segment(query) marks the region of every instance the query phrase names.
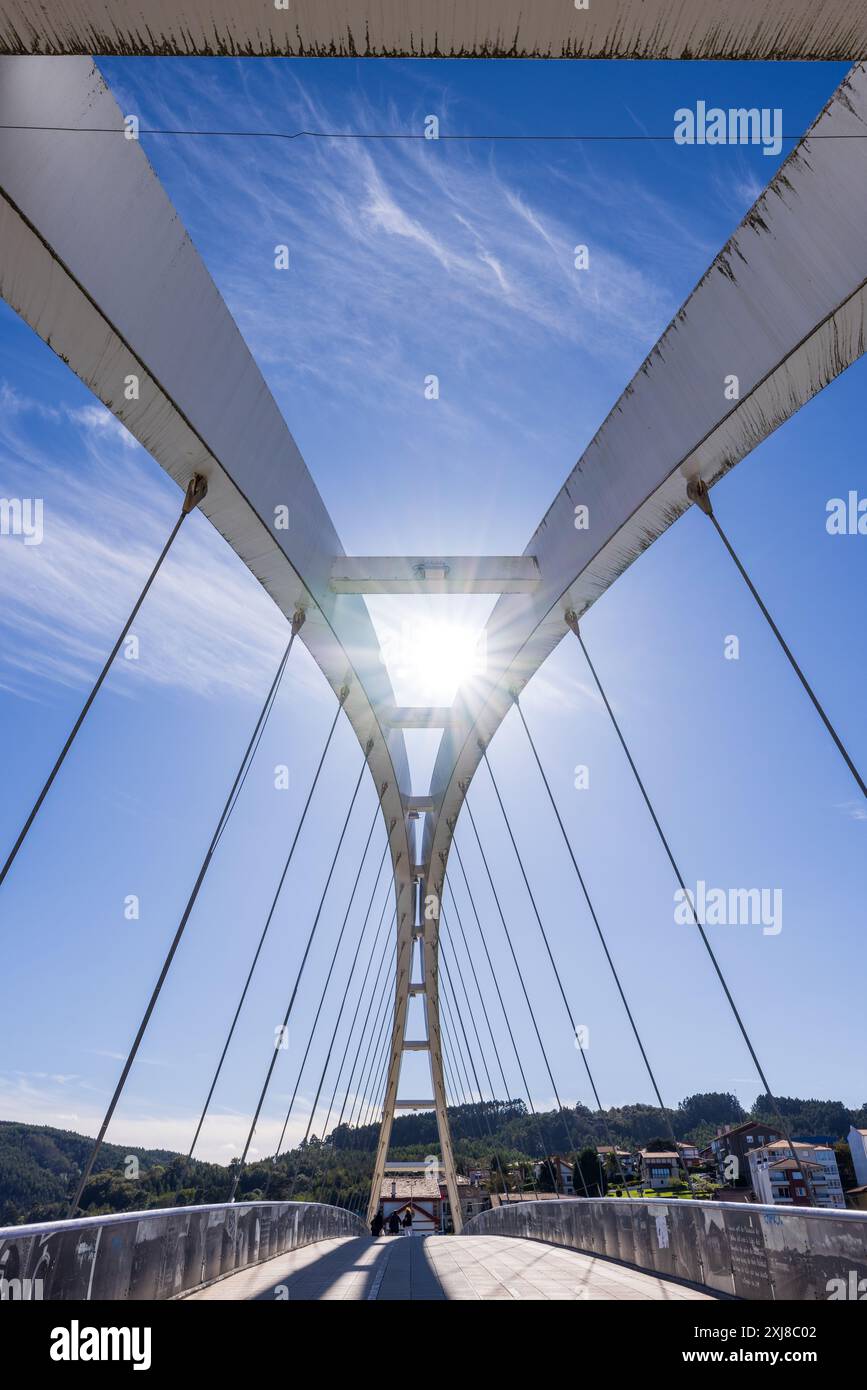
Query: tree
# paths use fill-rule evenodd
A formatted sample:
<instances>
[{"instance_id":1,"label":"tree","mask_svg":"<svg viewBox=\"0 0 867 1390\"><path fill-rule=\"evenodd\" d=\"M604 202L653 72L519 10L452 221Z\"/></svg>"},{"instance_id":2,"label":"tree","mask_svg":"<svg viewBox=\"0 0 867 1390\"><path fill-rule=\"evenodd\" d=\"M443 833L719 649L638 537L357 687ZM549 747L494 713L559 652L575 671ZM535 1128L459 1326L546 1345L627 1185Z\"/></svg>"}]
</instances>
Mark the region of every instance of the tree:
<instances>
[{"instance_id":1,"label":"tree","mask_svg":"<svg viewBox=\"0 0 867 1390\"><path fill-rule=\"evenodd\" d=\"M603 1197L607 1189L606 1179L599 1156L595 1147L586 1146L581 1150L573 1167L573 1184L576 1195L584 1196L586 1187L586 1195L593 1197Z\"/></svg>"},{"instance_id":2,"label":"tree","mask_svg":"<svg viewBox=\"0 0 867 1390\"><path fill-rule=\"evenodd\" d=\"M697 1093L682 1100L675 1115L675 1131L683 1139L689 1132L702 1125L712 1125L715 1133L716 1126L734 1126L746 1121L747 1115L736 1096L731 1093L710 1092Z\"/></svg>"}]
</instances>

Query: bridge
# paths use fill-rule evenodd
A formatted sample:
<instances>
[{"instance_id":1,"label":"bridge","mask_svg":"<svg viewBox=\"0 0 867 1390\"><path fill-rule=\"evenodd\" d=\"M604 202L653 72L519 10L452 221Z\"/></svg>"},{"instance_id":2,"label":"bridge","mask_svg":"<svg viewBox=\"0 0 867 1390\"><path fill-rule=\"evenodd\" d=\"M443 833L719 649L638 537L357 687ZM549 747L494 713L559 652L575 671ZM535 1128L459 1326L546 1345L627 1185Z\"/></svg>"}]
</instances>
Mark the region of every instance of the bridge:
<instances>
[{"instance_id":1,"label":"bridge","mask_svg":"<svg viewBox=\"0 0 867 1390\"><path fill-rule=\"evenodd\" d=\"M867 255L867 15L838 0L746 0L678 6L659 0L593 0L593 5L414 2L401 7L332 0L291 18L270 0L240 6L224 0L63 0L38 10L17 0L0 2L0 293L179 486L179 516L59 753L0 869L0 893L87 720L97 717L99 692L187 517L200 511L256 577L286 619L285 647L158 974L63 1222L0 1231L0 1258L8 1281L42 1281L46 1298L199 1298L323 1297L822 1298L829 1279L867 1268L867 1214L701 1202L576 1198L509 1204L464 1220L448 1112L468 1092L482 1119L480 1015L471 1010L454 945L441 949L446 919L464 936L454 885L459 884L468 920L477 913L462 846L473 846L516 968L519 963L469 792L478 773L488 778L533 909L524 926L552 971L551 1000L577 1036L577 1011L564 986L488 749L506 719L519 727L551 813L551 837L568 856L655 1101L667 1111L607 925L599 918L520 698L560 642L572 643L585 680L606 712L675 882L686 895L686 878L582 627L585 614L647 548L694 507L768 626L768 635L825 731L829 758L841 758L859 799L867 787L846 739L775 622L711 501L715 484L864 353ZM851 60L852 68L705 273L611 409L519 555L347 555L295 440L217 287L97 66L91 54L825 60ZM247 1138L223 1206L100 1217L79 1216L80 1205L229 818L233 816L296 641L306 646L333 694L333 720L246 977L226 1009L230 1023L188 1157L199 1141L338 720L347 720L361 749L359 768L334 819L333 852L281 1027L286 1035L300 990L318 993L304 972L361 787L373 786L377 805L322 993L353 948L344 931L376 919L355 900L360 874L377 831L389 873L386 903L364 977L378 1000L357 1036L351 1024L329 1116L360 1087L380 1125L365 1213L322 1202L245 1202L238 1195L281 1051L263 1057ZM402 706L392 687L365 595L496 595L484 632L485 669L446 706ZM396 1112L433 1111L453 1236L368 1239L368 1225L378 1210ZM694 903L693 932L754 1071L770 1097L776 1093ZM406 732L442 731L427 792L411 786ZM427 1093L400 1091L406 1055L420 1053L430 1066ZM575 1056L595 1109L603 1110L586 1050ZM411 1001L421 1001L424 1029L410 1032ZM799 1160L781 1113L777 1121L796 1167ZM738 394L720 389L736 361ZM515 1038L513 1076L525 1077Z\"/></svg>"}]
</instances>

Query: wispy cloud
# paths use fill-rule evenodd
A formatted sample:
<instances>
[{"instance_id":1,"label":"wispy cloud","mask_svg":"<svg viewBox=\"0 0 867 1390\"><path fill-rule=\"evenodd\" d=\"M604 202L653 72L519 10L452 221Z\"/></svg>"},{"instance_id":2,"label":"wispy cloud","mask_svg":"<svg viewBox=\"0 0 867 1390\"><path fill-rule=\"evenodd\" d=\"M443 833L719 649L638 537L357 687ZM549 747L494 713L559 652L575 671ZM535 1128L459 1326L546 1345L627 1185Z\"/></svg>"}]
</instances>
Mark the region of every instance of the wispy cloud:
<instances>
[{"instance_id":1,"label":"wispy cloud","mask_svg":"<svg viewBox=\"0 0 867 1390\"><path fill-rule=\"evenodd\" d=\"M55 686L83 686L97 674L177 516L181 495L113 416L98 404L68 409L45 406L0 383L0 466L5 496L41 497L44 511L43 543L26 547L18 536L0 537L0 630L5 634L0 655L0 686L19 695L44 698ZM153 687L180 687L204 696L262 694L287 637L286 623L263 589L201 515L188 519L133 628L140 644L138 661L117 660L112 687L128 696ZM294 667L290 680L317 681L303 657Z\"/></svg>"},{"instance_id":2,"label":"wispy cloud","mask_svg":"<svg viewBox=\"0 0 867 1390\"><path fill-rule=\"evenodd\" d=\"M522 166L519 172L487 147L428 141L371 142L331 140L240 144L216 139L205 142L155 141L150 146L162 172L183 176L181 208L210 238L199 247L267 375L285 402L299 385L324 388L329 400L379 390L383 411L399 413L419 388L419 361L445 358L485 380L496 377L503 348L517 335L550 351L553 338L565 351L586 351L632 367L650 347L674 308L658 275L641 269L617 247L608 207L612 191L603 179L558 181ZM425 111L373 110L359 93L332 110L314 100L297 77L283 80L264 72L252 82L238 65L247 98L236 116L239 125L262 129L422 130ZM148 120L177 126L185 121L176 86L156 83L147 92ZM273 245L288 244L292 270L281 285L273 268ZM476 409L502 421L501 393L481 391ZM577 272L573 264L574 246L583 240L593 244L590 272ZM196 87L195 119L205 119L210 99L206 87Z\"/></svg>"},{"instance_id":3,"label":"wispy cloud","mask_svg":"<svg viewBox=\"0 0 867 1390\"><path fill-rule=\"evenodd\" d=\"M32 1072L0 1072L0 1119L61 1128L72 1128L88 1137L96 1134L102 1121L104 1098L93 1095L95 1088L78 1076ZM187 1152L199 1118L198 1112L179 1109L169 1112L146 1101L130 1099L114 1120L107 1134L108 1143ZM209 1113L195 1156L213 1162L226 1165L243 1151L250 1123L249 1113L215 1108ZM249 1154L251 1161L273 1154L281 1135L284 1120L276 1116L261 1116ZM296 1111L285 1130L284 1149L297 1145L306 1133L312 1097L301 1094L296 1103ZM310 1131L321 1137L328 1106L318 1105ZM328 1130L334 1127L337 1118L332 1113ZM355 1097L350 1097L346 1111L350 1113Z\"/></svg>"}]
</instances>

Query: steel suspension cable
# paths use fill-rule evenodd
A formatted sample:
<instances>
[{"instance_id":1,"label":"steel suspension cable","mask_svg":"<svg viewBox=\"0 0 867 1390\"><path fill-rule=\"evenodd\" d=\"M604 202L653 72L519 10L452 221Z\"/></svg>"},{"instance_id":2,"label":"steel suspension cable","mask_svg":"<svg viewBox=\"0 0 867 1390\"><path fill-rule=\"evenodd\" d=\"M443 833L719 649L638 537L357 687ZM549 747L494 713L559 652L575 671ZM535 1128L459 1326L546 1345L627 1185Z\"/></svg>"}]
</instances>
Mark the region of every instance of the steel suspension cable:
<instances>
[{"instance_id":1,"label":"steel suspension cable","mask_svg":"<svg viewBox=\"0 0 867 1390\"><path fill-rule=\"evenodd\" d=\"M341 1125L348 1098L352 1095L349 1117L347 1123L351 1129L357 1122L357 1118L366 1098L375 1059L378 1057L381 1041L386 1032L390 1010L393 1010L393 1001L389 1000L389 976L397 965L397 943L394 944L388 971L383 979L375 1014L375 1019L358 1073L359 1088L355 1088L355 1065L353 1068L337 1127Z\"/></svg>"},{"instance_id":2,"label":"steel suspension cable","mask_svg":"<svg viewBox=\"0 0 867 1390\"><path fill-rule=\"evenodd\" d=\"M390 1044L387 1034L374 1071L375 1078L371 1095L365 1106L363 1121L358 1127L360 1133L364 1135L356 1150L361 1154L375 1152L377 1142L376 1127L373 1123L373 1117L379 1107L378 1098L383 1102L387 1091L390 1054ZM374 1131L369 1137L364 1133L370 1127ZM363 1195L359 1202L359 1211L364 1204Z\"/></svg>"},{"instance_id":3,"label":"steel suspension cable","mask_svg":"<svg viewBox=\"0 0 867 1390\"><path fill-rule=\"evenodd\" d=\"M386 1033L385 1041L386 1045L380 1053L379 1065L374 1068L373 1079L371 1085L371 1096L367 1102L362 1121L359 1127L362 1131L374 1124L374 1117L381 1106L383 1098L383 1088L387 1081L390 1048L388 1044L388 1038ZM375 1148L376 1140L373 1135L371 1145L364 1144L364 1148Z\"/></svg>"},{"instance_id":4,"label":"steel suspension cable","mask_svg":"<svg viewBox=\"0 0 867 1390\"><path fill-rule=\"evenodd\" d=\"M374 1100L374 1104L387 1080L387 1057L383 1057L383 1068L378 1072ZM322 1194L316 1196L315 1200L321 1200L321 1195L324 1195L324 1184L328 1177L329 1173L335 1166L340 1150L334 1149L334 1155L335 1163L330 1166L326 1163L323 1170L323 1181ZM361 1154L371 1151L371 1146L366 1143L358 1147ZM336 1185L331 1190L336 1196L337 1190ZM379 1107L375 1105L374 1112Z\"/></svg>"},{"instance_id":5,"label":"steel suspension cable","mask_svg":"<svg viewBox=\"0 0 867 1390\"><path fill-rule=\"evenodd\" d=\"M455 1108L460 1109L475 1109L470 1098L467 1097L466 1083L461 1077L457 1064L450 1029L447 1023L444 1012L441 1021L444 1073L447 1060L450 1068L452 1094Z\"/></svg>"},{"instance_id":6,"label":"steel suspension cable","mask_svg":"<svg viewBox=\"0 0 867 1390\"><path fill-rule=\"evenodd\" d=\"M664 849L700 937L765 1090L793 1159L797 1163L797 1154L776 1098L769 1085L748 1031L696 910L693 897L687 888L684 879L646 789L581 635L577 617L571 610L566 616L567 624L576 636L598 691L603 702ZM804 1167L805 1186L810 1193L811 1181Z\"/></svg>"},{"instance_id":7,"label":"steel suspension cable","mask_svg":"<svg viewBox=\"0 0 867 1390\"><path fill-rule=\"evenodd\" d=\"M141 1043L201 888L220 838L237 802L237 794L243 782L269 716L296 636L304 621L304 612L298 609L293 618L289 640L247 746L190 895L165 958L161 971L153 990L98 1133L79 1181L68 1211L68 1217L74 1216Z\"/></svg>"},{"instance_id":8,"label":"steel suspension cable","mask_svg":"<svg viewBox=\"0 0 867 1390\"><path fill-rule=\"evenodd\" d=\"M380 1036L382 1040L384 1060L385 1092L383 1094L383 1104L387 1093L392 1054L392 1039L394 1028L394 1002L389 1009L388 994L386 990L384 994L385 1006L382 1018L382 1026ZM400 990L402 979L411 966L412 952L410 948L409 966L400 964L405 952L407 943L403 941L399 953L395 942L394 959L397 972L396 993ZM361 1091L362 1103L369 1084L366 1080ZM377 1085L373 1090L374 1100L379 1089ZM370 1105L368 1104L364 1117L370 1114ZM377 1140L374 1135L373 1148L376 1148ZM385 976L384 985L388 985L388 975ZM351 1112L355 1114L355 1101ZM388 1025L391 1012L391 1029Z\"/></svg>"},{"instance_id":9,"label":"steel suspension cable","mask_svg":"<svg viewBox=\"0 0 867 1390\"><path fill-rule=\"evenodd\" d=\"M302 1079L304 1070L319 1022L339 955L341 946L375 827L379 817L382 797L387 789L384 783L358 867L349 901L333 951L329 966L298 1073L277 1150L281 1147ZM355 949L350 977L346 985L338 1019L342 1016L342 1012L368 920L380 873L388 848L387 839L377 872L366 915L363 920L362 930ZM392 820L389 835L394 825ZM313 1116L311 1111L311 1124Z\"/></svg>"},{"instance_id":10,"label":"steel suspension cable","mask_svg":"<svg viewBox=\"0 0 867 1390\"><path fill-rule=\"evenodd\" d=\"M663 1098L631 1008L584 878L578 863L534 740L517 697L513 695L514 703L524 730L579 884L631 1028L675 1151L679 1153L673 1122L673 1115ZM681 1161L688 1183L692 1186L685 1160L681 1156Z\"/></svg>"},{"instance_id":11,"label":"steel suspension cable","mask_svg":"<svg viewBox=\"0 0 867 1390\"><path fill-rule=\"evenodd\" d=\"M391 1042L394 1029L394 1001L389 999L388 991L385 992L386 1005L382 1022L382 1035L385 1040L385 1044L387 1055L387 1066L390 1067L391 1055ZM412 955L411 944L409 955L409 965L400 963L405 952L407 943L403 942L399 953L395 949L395 966L397 976L395 994L399 993L404 976L411 967ZM370 1070L361 1091L362 1104L371 1087L371 1073ZM359 1105L359 1117L363 1106ZM374 1086L373 1090L374 1096L376 1091ZM366 1112L370 1111L369 1104Z\"/></svg>"},{"instance_id":12,"label":"steel suspension cable","mask_svg":"<svg viewBox=\"0 0 867 1390\"><path fill-rule=\"evenodd\" d=\"M370 1075L376 1074L377 1078L375 1093L379 1093L379 1080L382 1064L387 1065L388 1055L388 1034L385 1026L388 1018L388 999L385 987L389 980L385 977L380 998L385 1007L375 1022L368 1040L367 1049L368 1054L376 1038L376 1043L371 1061ZM346 1146L352 1151L366 1151L368 1144L355 1142ZM353 1130L352 1120L359 1097L354 1095L350 1120L346 1129ZM392 956L389 962L389 971L395 965L397 957L397 947L395 942L392 949ZM349 1096L348 1090L344 1097L344 1109ZM353 1068L350 1085L355 1073ZM335 1133L340 1127L339 1123L335 1128ZM354 1137L358 1138L357 1128ZM365 1066L368 1059L365 1054Z\"/></svg>"},{"instance_id":13,"label":"steel suspension cable","mask_svg":"<svg viewBox=\"0 0 867 1390\"><path fill-rule=\"evenodd\" d=\"M389 881L379 923L371 945L371 949L364 975L359 990L354 1012L349 1027L340 1064L336 1076L326 1116L322 1127L324 1135L328 1133L328 1126L335 1104L355 1025L376 949L382 935L382 952L380 960L380 969L383 963L388 944L388 929L383 935L383 928L386 923L386 913L392 893L392 885ZM396 908L393 920L396 915Z\"/></svg>"},{"instance_id":14,"label":"steel suspension cable","mask_svg":"<svg viewBox=\"0 0 867 1390\"><path fill-rule=\"evenodd\" d=\"M442 1033L443 1047L443 1066L444 1076L447 1082L448 1090L452 1097L455 1106L461 1104L462 1090L456 1085L450 1045L444 1028Z\"/></svg>"},{"instance_id":15,"label":"steel suspension cable","mask_svg":"<svg viewBox=\"0 0 867 1390\"><path fill-rule=\"evenodd\" d=\"M369 740L366 746L364 757L341 830L314 920L294 983L284 1018L273 1047L273 1052L259 1097L241 1158L231 1185L228 1201L233 1201L263 1104L268 1090L282 1040L284 1039L301 980L317 930L337 862L367 765L367 760L373 746L373 740Z\"/></svg>"},{"instance_id":16,"label":"steel suspension cable","mask_svg":"<svg viewBox=\"0 0 867 1390\"><path fill-rule=\"evenodd\" d=\"M191 1159L202 1128L228 1052L267 935L275 912L276 908L319 778L326 757L348 692L348 687L344 686L340 693L338 706L331 725L279 880L233 1017L228 1032L186 1159Z\"/></svg>"},{"instance_id":17,"label":"steel suspension cable","mask_svg":"<svg viewBox=\"0 0 867 1390\"><path fill-rule=\"evenodd\" d=\"M446 1007L448 1019L466 1083L470 1103L475 1107L484 1106L485 1102L460 1009L458 999L447 964L442 941L439 942L439 952L444 971L444 976L448 986L448 993L442 990L441 997ZM475 1083L475 1090L478 1094L478 1103L473 1099L474 1093L471 1078ZM463 1048L459 1045L463 1036ZM454 1027L457 1018L458 1028Z\"/></svg>"},{"instance_id":18,"label":"steel suspension cable","mask_svg":"<svg viewBox=\"0 0 867 1390\"><path fill-rule=\"evenodd\" d=\"M481 745L484 762L498 803L533 910L558 988L587 1077L614 1159L620 1171L621 1182L626 1188L626 1179L599 1095L584 1047L580 1046L580 1042L574 1016L538 907L514 833L486 749ZM684 1169L691 1192L693 1187L684 1162Z\"/></svg>"},{"instance_id":19,"label":"steel suspension cable","mask_svg":"<svg viewBox=\"0 0 867 1390\"><path fill-rule=\"evenodd\" d=\"M496 1105L495 1092L486 1058L465 983L460 970L456 951L455 953L456 974L460 983L468 1014L475 1037L479 1055L486 1078L492 1101ZM440 924L443 929L447 928L447 924L444 911L441 905L440 916ZM440 933L440 943L444 941L444 932ZM451 935L449 931L449 939L451 942Z\"/></svg>"},{"instance_id":20,"label":"steel suspension cable","mask_svg":"<svg viewBox=\"0 0 867 1390\"><path fill-rule=\"evenodd\" d=\"M387 1045L382 1054L381 1065L377 1071L377 1080L373 1097L380 1096L379 1106L374 1107L384 1112L384 1104L388 1081L388 1070L390 1049ZM356 1152L362 1154L375 1152L377 1139L374 1126L374 1134L369 1142L365 1141L357 1147ZM351 1209L355 1210L357 1201L359 1213L365 1202L365 1198L362 1192L351 1204ZM369 1105L366 1115L372 1114Z\"/></svg>"},{"instance_id":21,"label":"steel suspension cable","mask_svg":"<svg viewBox=\"0 0 867 1390\"><path fill-rule=\"evenodd\" d=\"M480 987L473 960L468 945L453 888L449 882L449 889L455 914L483 1013L504 1087L504 1096L506 1103L510 1098L510 1088L506 1080L484 999ZM475 1018L461 970L457 969L457 974L461 984L467 1004L467 1009L476 1037L481 1058L487 1075L492 1097L496 1106L495 1094ZM451 946L453 934L446 920L444 910L441 905L440 919L443 926L448 932L449 941ZM531 1166L530 1175L534 1191L537 1191L535 1174ZM454 956L456 966L460 966L455 945Z\"/></svg>"},{"instance_id":22,"label":"steel suspension cable","mask_svg":"<svg viewBox=\"0 0 867 1390\"><path fill-rule=\"evenodd\" d=\"M396 941L393 945L388 967L382 977L382 982L375 1008L376 986L370 997L364 1021L360 1031L358 1044L353 1061L336 1128L342 1125L346 1108L351 1094L353 1098L352 1113L355 1097L353 1090L356 1076L356 1069L362 1062L358 1072L359 1078L363 1075L373 1038L377 1033L380 1023L380 1011L384 1002L387 1009L387 998L388 976L396 968L397 952ZM372 1011L374 1019L363 1060L361 1061L361 1050ZM395 911L395 916L392 920L393 925L397 916Z\"/></svg>"},{"instance_id":23,"label":"steel suspension cable","mask_svg":"<svg viewBox=\"0 0 867 1390\"><path fill-rule=\"evenodd\" d=\"M0 871L0 887L5 880L35 820L110 669L126 637L186 518L207 495L207 480L197 473L189 481L180 513L117 639L89 693L79 714Z\"/></svg>"},{"instance_id":24,"label":"steel suspension cable","mask_svg":"<svg viewBox=\"0 0 867 1390\"><path fill-rule=\"evenodd\" d=\"M508 1013L506 1009L477 909L457 842L453 836L451 850L456 855L490 971L513 1050L529 1108L534 1119L540 1146L542 1161L548 1161L547 1149L540 1121L532 1099L530 1090L518 1050ZM559 1196L559 1185L557 1191Z\"/></svg>"},{"instance_id":25,"label":"steel suspension cable","mask_svg":"<svg viewBox=\"0 0 867 1390\"><path fill-rule=\"evenodd\" d=\"M332 1033L326 1051L325 1060L310 1111L303 1143L309 1138L317 1106L330 1062L355 970L359 960L362 945L386 856L389 849L389 840L387 836L366 911L355 947L348 976ZM287 1128L303 1073L310 1045L314 1036L337 958L343 932L336 943L332 963L322 993L320 1003L310 1033L310 1038L298 1074L295 1090L292 1096L275 1156L275 1165ZM356 880L356 889L376 821L374 820ZM355 888L346 916L347 921L355 892ZM392 820L389 830L390 836L396 822ZM321 1133L323 1142L326 1136L324 1125ZM379 805L374 815L379 814Z\"/></svg>"},{"instance_id":26,"label":"steel suspension cable","mask_svg":"<svg viewBox=\"0 0 867 1390\"><path fill-rule=\"evenodd\" d=\"M463 1107L472 1110L476 1117L480 1140L482 1137L480 1120L487 1128L490 1140L493 1181L495 1192L497 1187L496 1173L499 1173L502 1182L504 1196L508 1191L499 1156L496 1152L496 1143L490 1117L486 1111L483 1097L479 1094L479 1102L475 1102L470 1084L465 1061L461 1055L451 1009L449 1009L445 994L441 993L440 997L448 1012L443 1012L441 1018L444 1065L446 1057L450 1056L452 1072L454 1079L455 1061L456 1056L461 1060L468 1089L468 1094L462 1090L453 1092L456 1096L463 1094ZM472 1067L472 1058L470 1053L470 1062ZM455 997L455 1012L457 1006Z\"/></svg>"},{"instance_id":27,"label":"steel suspension cable","mask_svg":"<svg viewBox=\"0 0 867 1390\"><path fill-rule=\"evenodd\" d=\"M452 998L452 1014L456 1015L465 1046L465 1055L469 1061L478 1094L482 1117L487 1128L492 1147L492 1164L499 1172L505 1194L507 1187L499 1156L496 1151L496 1142L490 1116L484 1099L458 999L441 941L439 948L447 982Z\"/></svg>"},{"instance_id":28,"label":"steel suspension cable","mask_svg":"<svg viewBox=\"0 0 867 1390\"><path fill-rule=\"evenodd\" d=\"M388 993L386 991L381 1033L384 1059L385 1091L383 1095L383 1105L388 1086L392 1056L392 1041L394 1030L394 1002L389 1009ZM409 953L409 964L400 964L408 944L404 940L398 953L396 943L394 953L397 976L395 994L399 992L404 976L411 967L412 959L412 948ZM360 1094L363 1099L369 1088L369 1080L366 1080ZM365 1111L365 1126L371 1110L369 1102ZM373 1090L374 1101L379 1089L378 1084ZM373 1148L375 1149L378 1141L374 1135ZM388 975L383 983L388 984ZM391 1014L391 1027L389 1027L389 1018ZM353 1115L355 1111L355 1103L353 1103ZM362 1111L359 1106L359 1116Z\"/></svg>"},{"instance_id":29,"label":"steel suspension cable","mask_svg":"<svg viewBox=\"0 0 867 1390\"><path fill-rule=\"evenodd\" d=\"M476 1103L473 1098L472 1086L464 1057L459 1053L457 1045L457 1031L454 1025L451 1007L444 991L439 995L443 1006L441 1022L443 1029L443 1036L449 1035L452 1040L452 1061L460 1087L461 1105L476 1112L477 1119L481 1124L481 1118Z\"/></svg>"},{"instance_id":30,"label":"steel suspension cable","mask_svg":"<svg viewBox=\"0 0 867 1390\"><path fill-rule=\"evenodd\" d=\"M389 932L387 927L384 936L382 930L386 922L385 916L392 893L392 884L388 883L385 901L379 924L372 943L370 955L360 987L353 1015L348 1030L340 1065L338 1069L323 1128L326 1130L334 1107L357 1018L365 990L376 948L381 938L382 944L381 967L387 949ZM392 919L392 924L396 918L396 909Z\"/></svg>"},{"instance_id":31,"label":"steel suspension cable","mask_svg":"<svg viewBox=\"0 0 867 1390\"><path fill-rule=\"evenodd\" d=\"M473 959L469 948L460 913L453 889L449 882L449 888L456 918L472 975L493 1049L504 1090L504 1101L508 1101L511 1097L511 1090L506 1079L497 1043L493 1031ZM441 910L441 917L446 926L444 915Z\"/></svg>"},{"instance_id":32,"label":"steel suspension cable","mask_svg":"<svg viewBox=\"0 0 867 1390\"><path fill-rule=\"evenodd\" d=\"M453 994L453 1008L449 1005L444 993L440 996L447 1009L448 1027L443 1027L443 1045L449 1044L453 1060L456 1055L461 1062L468 1087L468 1100L463 1103L475 1113L479 1127L479 1139L483 1137L481 1133L482 1123L487 1129L491 1145L491 1156L494 1188L496 1191L496 1173L500 1174L504 1195L508 1191L499 1156L496 1151L497 1146L491 1121L479 1085L471 1052L461 1053L459 1036L454 1026L454 1017L456 1013L466 1044L466 1033L457 1002L457 996ZM476 1088L479 1093L479 1102L475 1101L467 1070L465 1055L468 1059L476 1081ZM441 1022L446 1023L445 1013Z\"/></svg>"},{"instance_id":33,"label":"steel suspension cable","mask_svg":"<svg viewBox=\"0 0 867 1390\"><path fill-rule=\"evenodd\" d=\"M796 675L809 698L863 796L867 797L867 785L809 682L766 606L718 520L712 505L709 490L703 480L697 479L690 482L687 488L688 495L708 517Z\"/></svg>"},{"instance_id":34,"label":"steel suspension cable","mask_svg":"<svg viewBox=\"0 0 867 1390\"><path fill-rule=\"evenodd\" d=\"M535 1011L532 1006L521 969L495 885L486 854L483 847L469 801L465 798L465 805L475 837L516 971L548 1074L561 1120L568 1150L575 1146L566 1122L564 1109L537 1022ZM577 1165L585 1190L585 1196L589 1196L587 1189L582 1167Z\"/></svg>"}]
</instances>

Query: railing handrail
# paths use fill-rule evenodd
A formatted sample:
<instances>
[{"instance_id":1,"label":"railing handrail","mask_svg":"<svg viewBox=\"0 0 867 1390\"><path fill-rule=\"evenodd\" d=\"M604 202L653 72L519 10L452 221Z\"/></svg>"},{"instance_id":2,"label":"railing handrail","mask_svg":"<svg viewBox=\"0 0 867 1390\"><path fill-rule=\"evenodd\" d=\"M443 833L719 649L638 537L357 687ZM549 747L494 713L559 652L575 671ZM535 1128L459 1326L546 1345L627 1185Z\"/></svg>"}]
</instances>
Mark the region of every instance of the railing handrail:
<instances>
[{"instance_id":1,"label":"railing handrail","mask_svg":"<svg viewBox=\"0 0 867 1390\"><path fill-rule=\"evenodd\" d=\"M657 1204L668 1206L684 1203L691 1208L702 1207L724 1210L747 1211L761 1213L780 1213L794 1211L800 1216L824 1219L848 1219L867 1221L867 1210L859 1211L846 1208L824 1208L795 1205L785 1206L774 1203L767 1204L750 1202L721 1202L710 1199L669 1197L622 1197L588 1197L578 1194L567 1196L547 1195L525 1199L520 1202L500 1201L497 1209L535 1205L547 1202L554 1204L570 1201L582 1203L608 1203L624 1207ZM474 1221L486 1212L480 1212L468 1220Z\"/></svg>"},{"instance_id":2,"label":"railing handrail","mask_svg":"<svg viewBox=\"0 0 867 1390\"><path fill-rule=\"evenodd\" d=\"M149 1218L233 1209L239 1211L245 1211L255 1206L268 1207L310 1207L319 1206L337 1210L349 1210L329 1204L303 1201L262 1200L258 1200L189 1205L176 1207L155 1207L137 1211L100 1214L92 1217L82 1217L0 1227L0 1240L28 1234L38 1235L57 1230L90 1229L103 1224L136 1221Z\"/></svg>"}]
</instances>

